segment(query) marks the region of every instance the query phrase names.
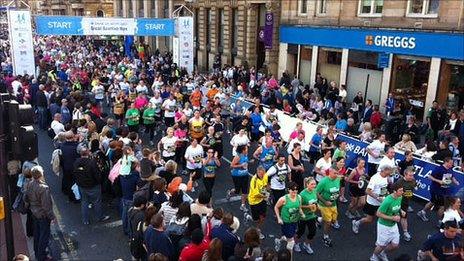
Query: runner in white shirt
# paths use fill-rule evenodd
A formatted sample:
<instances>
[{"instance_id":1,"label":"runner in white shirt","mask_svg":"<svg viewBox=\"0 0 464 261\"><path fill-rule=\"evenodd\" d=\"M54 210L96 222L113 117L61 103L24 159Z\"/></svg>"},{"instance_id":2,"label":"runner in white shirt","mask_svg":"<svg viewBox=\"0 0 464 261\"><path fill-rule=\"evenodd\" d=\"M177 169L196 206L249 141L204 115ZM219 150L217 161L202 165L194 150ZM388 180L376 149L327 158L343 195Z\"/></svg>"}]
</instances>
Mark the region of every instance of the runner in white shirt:
<instances>
[{"instance_id":1,"label":"runner in white shirt","mask_svg":"<svg viewBox=\"0 0 464 261\"><path fill-rule=\"evenodd\" d=\"M234 135L231 140L230 143L233 147L232 154L235 157L237 155L236 150L237 147L241 145L249 145L250 141L248 137L245 133L245 129L240 129L238 134Z\"/></svg>"},{"instance_id":2,"label":"runner in white shirt","mask_svg":"<svg viewBox=\"0 0 464 261\"><path fill-rule=\"evenodd\" d=\"M148 88L145 84L143 80L140 80L139 83L136 88L137 93L141 93L148 94Z\"/></svg>"},{"instance_id":3,"label":"runner in white shirt","mask_svg":"<svg viewBox=\"0 0 464 261\"><path fill-rule=\"evenodd\" d=\"M100 103L104 100L105 96L105 89L99 82L92 88L92 92L94 93L96 101L99 103Z\"/></svg>"},{"instance_id":4,"label":"runner in white shirt","mask_svg":"<svg viewBox=\"0 0 464 261\"><path fill-rule=\"evenodd\" d=\"M314 172L316 172L316 181L319 182L326 176L326 171L331 168L332 164L332 160L331 151L330 149L326 149L321 153L323 153L323 157L318 160L314 168Z\"/></svg>"},{"instance_id":5,"label":"runner in white shirt","mask_svg":"<svg viewBox=\"0 0 464 261\"><path fill-rule=\"evenodd\" d=\"M270 180L270 186L272 194L273 200L273 204L274 206L281 197L285 196L286 192L286 182L285 182L291 171L290 167L286 163L286 157L283 155L279 155L277 163L268 169L266 174Z\"/></svg>"},{"instance_id":6,"label":"runner in white shirt","mask_svg":"<svg viewBox=\"0 0 464 261\"><path fill-rule=\"evenodd\" d=\"M164 111L165 123L167 127L171 127L174 125L175 121L174 122L175 113L177 109L177 104L172 93L171 93L168 99L165 100L162 105L162 109L164 109Z\"/></svg>"},{"instance_id":7,"label":"runner in white shirt","mask_svg":"<svg viewBox=\"0 0 464 261\"><path fill-rule=\"evenodd\" d=\"M169 160L174 160L176 147L176 143L178 139L177 137L173 136L174 132L174 129L170 126L167 130L167 135L161 139L159 143L158 144L158 151L162 151L162 156L164 161L166 162Z\"/></svg>"},{"instance_id":8,"label":"runner in white shirt","mask_svg":"<svg viewBox=\"0 0 464 261\"><path fill-rule=\"evenodd\" d=\"M394 156L395 156L395 152L394 148L389 148L388 150L381 160L380 159L378 170L377 168L377 172L379 172L386 166L388 166L393 169L392 176L387 178L390 179L388 180L391 185L394 181L394 180L399 178L399 174L397 169L397 165Z\"/></svg>"},{"instance_id":9,"label":"runner in white shirt","mask_svg":"<svg viewBox=\"0 0 464 261\"><path fill-rule=\"evenodd\" d=\"M380 136L370 144L367 146L368 160L368 171L369 177L371 177L377 172L378 164L379 164L381 159L381 155L384 153L385 147L385 134L380 134Z\"/></svg>"},{"instance_id":10,"label":"runner in white shirt","mask_svg":"<svg viewBox=\"0 0 464 261\"><path fill-rule=\"evenodd\" d=\"M186 151L184 156L186 161L186 166L187 170L192 178L195 182L194 187L198 186L196 180L200 178L202 173L202 161L204 153L203 146L199 145L197 140L192 138L191 145L187 147Z\"/></svg>"},{"instance_id":11,"label":"runner in white shirt","mask_svg":"<svg viewBox=\"0 0 464 261\"><path fill-rule=\"evenodd\" d=\"M390 167L385 165L381 171L373 176L370 180L366 190L367 197L365 206L364 206L363 210L366 215L367 216L359 220L352 220L352 229L355 234L359 234L359 229L361 224L373 222L376 213L384 198L389 194L387 189L388 185L388 178L394 170Z\"/></svg>"}]
</instances>

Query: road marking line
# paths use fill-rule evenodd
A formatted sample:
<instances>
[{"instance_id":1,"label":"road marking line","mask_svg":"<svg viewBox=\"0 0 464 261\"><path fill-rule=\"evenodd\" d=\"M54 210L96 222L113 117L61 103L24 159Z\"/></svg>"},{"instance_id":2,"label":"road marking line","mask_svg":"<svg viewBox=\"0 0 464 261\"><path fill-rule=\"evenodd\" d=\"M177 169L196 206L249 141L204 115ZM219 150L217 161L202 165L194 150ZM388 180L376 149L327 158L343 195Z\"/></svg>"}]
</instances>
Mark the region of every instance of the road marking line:
<instances>
[{"instance_id":1,"label":"road marking line","mask_svg":"<svg viewBox=\"0 0 464 261\"><path fill-rule=\"evenodd\" d=\"M241 196L239 195L231 197L229 200L227 198L219 199L215 201L215 205L227 203L238 201L242 200L241 199Z\"/></svg>"},{"instance_id":2,"label":"road marking line","mask_svg":"<svg viewBox=\"0 0 464 261\"><path fill-rule=\"evenodd\" d=\"M122 220L118 220L108 223L104 224L103 227L112 228L120 226L122 226ZM98 225L99 227L101 226L99 225Z\"/></svg>"}]
</instances>

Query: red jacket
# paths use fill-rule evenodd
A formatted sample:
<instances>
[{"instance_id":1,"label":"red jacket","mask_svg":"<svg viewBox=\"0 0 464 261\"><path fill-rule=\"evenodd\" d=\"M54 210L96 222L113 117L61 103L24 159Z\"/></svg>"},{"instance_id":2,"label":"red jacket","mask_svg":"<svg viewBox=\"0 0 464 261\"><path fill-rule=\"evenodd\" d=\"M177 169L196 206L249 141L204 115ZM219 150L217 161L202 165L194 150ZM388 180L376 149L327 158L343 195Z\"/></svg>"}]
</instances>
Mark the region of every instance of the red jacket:
<instances>
[{"instance_id":1,"label":"red jacket","mask_svg":"<svg viewBox=\"0 0 464 261\"><path fill-rule=\"evenodd\" d=\"M179 261L201 261L202 258L205 251L208 250L211 239L211 226L209 220L206 226L206 234L204 237L203 241L198 245L191 243L185 246L182 250L179 257Z\"/></svg>"},{"instance_id":2,"label":"red jacket","mask_svg":"<svg viewBox=\"0 0 464 261\"><path fill-rule=\"evenodd\" d=\"M371 124L373 129L376 128L380 128L382 121L382 115L378 110L377 112L373 112L370 119Z\"/></svg>"}]
</instances>

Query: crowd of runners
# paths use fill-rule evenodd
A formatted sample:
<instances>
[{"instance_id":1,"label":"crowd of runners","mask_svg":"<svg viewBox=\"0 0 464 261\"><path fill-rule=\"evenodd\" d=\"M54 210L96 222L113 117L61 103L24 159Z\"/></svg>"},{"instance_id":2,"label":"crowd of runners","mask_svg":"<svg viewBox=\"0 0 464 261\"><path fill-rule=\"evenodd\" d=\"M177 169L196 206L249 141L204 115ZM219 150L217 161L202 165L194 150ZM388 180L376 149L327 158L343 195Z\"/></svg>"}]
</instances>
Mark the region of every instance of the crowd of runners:
<instances>
[{"instance_id":1,"label":"crowd of runners","mask_svg":"<svg viewBox=\"0 0 464 261\"><path fill-rule=\"evenodd\" d=\"M220 66L210 73L188 73L173 62L170 53L150 52L143 43L136 43L128 55L121 44L82 37L35 37L37 77L22 75L13 76L6 42L2 42L2 72L0 89L11 93L20 103L31 103L36 113L38 131L47 131L55 147L52 157L52 170L62 178L62 192L70 201L81 205L82 225L107 221L110 217L102 209L102 194L117 200L123 231L130 241L128 249L135 259L146 260L290 260L296 251L311 255L318 252L311 244L320 234L325 247L332 247L332 229L340 229L339 219L352 219L353 239L366 226L377 226L376 244L370 260L388 260L388 254L399 246L401 237L404 241L414 240L407 227L412 211L410 205L416 185L413 154L419 154L440 164L429 176L431 199L417 214L425 223L431 208L436 209L439 221L437 233L427 239L418 253L418 258L436 260L463 260L464 254L461 232L462 216L460 198L454 196L455 187L460 186L451 169L461 166L464 134L464 111L449 111L435 103L427 112L427 122L421 123L407 103L390 95L384 104L374 105L360 93L352 101L348 101L346 88L317 75L313 87L285 73L280 77L245 66ZM35 161L26 161L18 178L18 189L24 193L29 209L27 216L27 234L34 237L34 250L37 261L50 259L47 247L50 236L50 222L55 219L50 191L44 178L43 168ZM240 196L242 216L235 216L224 207L214 206L216 172L221 168L230 169L231 188L226 197ZM368 158L358 158L356 168L346 168L347 144L335 138L340 132L370 143L367 148ZM278 109L298 118L319 125L315 134L306 134L300 122L288 137L281 136ZM263 246L262 241L266 236L262 231L266 219L274 219L281 228L281 237L276 238L273 246ZM385 129L392 115L406 124L393 133ZM222 157L226 148L231 148L233 157L229 165ZM406 154L405 161L395 162L395 149ZM348 204L346 213L338 214L338 204ZM248 226L243 235L237 235L239 224ZM98 220L91 220L89 212L94 212ZM406 255L397 260L413 260ZM253 162L258 164L257 168L248 167Z\"/></svg>"}]
</instances>

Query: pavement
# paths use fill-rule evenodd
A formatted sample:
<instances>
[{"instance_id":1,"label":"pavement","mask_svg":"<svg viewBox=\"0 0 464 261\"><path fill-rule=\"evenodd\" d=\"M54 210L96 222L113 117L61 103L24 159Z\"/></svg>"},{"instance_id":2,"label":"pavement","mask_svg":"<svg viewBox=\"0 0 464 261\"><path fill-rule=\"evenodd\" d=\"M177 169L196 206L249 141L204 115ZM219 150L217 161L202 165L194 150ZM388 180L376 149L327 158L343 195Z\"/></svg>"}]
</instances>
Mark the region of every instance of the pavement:
<instances>
[{"instance_id":1,"label":"pavement","mask_svg":"<svg viewBox=\"0 0 464 261\"><path fill-rule=\"evenodd\" d=\"M111 216L110 220L104 223L91 222L87 227L81 223L80 204L70 203L61 191L61 178L52 173L50 162L53 148L52 143L45 131L37 130L39 142L39 162L45 168L46 180L50 187L52 192L57 220L52 226L52 240L51 244L52 254L55 259L72 260L114 260L120 258L124 260L132 260L129 250L128 239L123 233L119 215L116 210L116 202L104 201L104 210ZM372 253L376 238L376 224L374 223L362 226L358 235L353 234L351 227L351 220L342 214L346 211L347 204L339 204L339 221L341 228L332 232L333 247L329 248L324 246L322 242L322 230L318 229L316 236L312 243L312 247L315 253L311 255L300 253L295 253L294 260L368 260ZM229 201L225 200L227 190L233 187L230 175L229 163L232 158L229 142L230 136L226 133L224 137L224 155L221 166L218 172L213 194L213 201L214 207L221 207L231 212L240 219L241 225L237 235L242 235L249 226L243 218L243 212L239 210L240 202L238 197ZM435 225L437 221L434 215L429 215L430 222L423 223L414 213L409 213L409 230L413 238L411 242L400 241L400 248L389 254L391 260L402 254L407 254L414 259L418 250L429 234L437 232ZM280 227L276 222L272 209L268 207L268 215L262 231L266 237L263 241L262 248L274 247L274 239L280 236ZM424 201L413 201L412 206L416 212L423 207ZM309 163L305 162L306 175L310 175L312 167ZM203 186L200 180L200 188L190 195L195 199ZM254 173L257 163L250 163L250 172ZM256 143L249 151L250 157L256 147ZM156 141L162 137L158 135Z\"/></svg>"}]
</instances>

